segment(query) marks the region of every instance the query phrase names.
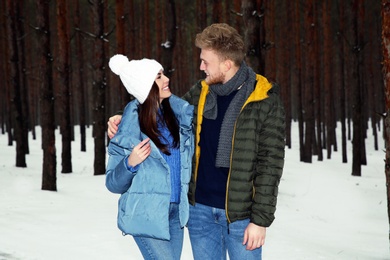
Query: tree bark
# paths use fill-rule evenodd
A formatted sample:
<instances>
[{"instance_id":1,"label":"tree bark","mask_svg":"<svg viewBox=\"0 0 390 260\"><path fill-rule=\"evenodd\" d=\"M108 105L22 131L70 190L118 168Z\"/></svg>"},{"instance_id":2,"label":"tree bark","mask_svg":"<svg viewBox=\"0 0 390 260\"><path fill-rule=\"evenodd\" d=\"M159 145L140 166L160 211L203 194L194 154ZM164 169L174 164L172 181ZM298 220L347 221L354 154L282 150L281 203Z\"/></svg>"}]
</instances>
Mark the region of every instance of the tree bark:
<instances>
[{"instance_id":1,"label":"tree bark","mask_svg":"<svg viewBox=\"0 0 390 260\"><path fill-rule=\"evenodd\" d=\"M93 21L92 22L94 38L93 51L93 56L92 65L94 72L93 86L94 92L94 108L93 133L95 149L94 170L94 175L101 175L105 174L105 154L106 156L105 147L106 127L105 104L105 98L106 86L105 77L106 79L105 71L106 63L105 59L104 36L104 1L95 1L91 3Z\"/></svg>"},{"instance_id":2,"label":"tree bark","mask_svg":"<svg viewBox=\"0 0 390 260\"><path fill-rule=\"evenodd\" d=\"M262 46L261 41L264 43L265 39L260 39L260 24L264 21L264 17L260 17L260 14L258 10L260 10L260 6L257 6L256 0L243 0L242 3L241 8L243 16L244 28L245 26L244 38L246 53L246 61L249 66L256 72L260 71L261 47ZM252 15L255 13L257 15Z\"/></svg>"},{"instance_id":3,"label":"tree bark","mask_svg":"<svg viewBox=\"0 0 390 260\"><path fill-rule=\"evenodd\" d=\"M161 63L164 68L164 73L169 79L174 71L173 64L174 50L176 43L176 29L177 25L176 20L176 15L175 0L169 0L165 6L166 10L166 24L165 28L166 32L166 41L162 44L161 48L163 49L162 54L162 58Z\"/></svg>"},{"instance_id":4,"label":"tree bark","mask_svg":"<svg viewBox=\"0 0 390 260\"><path fill-rule=\"evenodd\" d=\"M38 38L40 43L38 46L39 68L40 90L40 115L42 131L43 166L42 168L43 172L42 177L42 190L57 191L56 180L56 158L55 135L54 104L53 75L52 70L52 56L50 48L50 36L49 3L45 0L37 0L37 12Z\"/></svg>"},{"instance_id":5,"label":"tree bark","mask_svg":"<svg viewBox=\"0 0 390 260\"><path fill-rule=\"evenodd\" d=\"M86 107L87 107L86 103L85 92L86 92L85 87L85 83L83 79L84 73L84 51L81 39L80 33L78 30L75 34L75 53L76 57L74 66L75 78L75 84L74 88L77 95L77 100L79 117L80 135L80 151L86 151ZM74 24L75 28L79 29L81 25L80 20L80 11L79 0L73 0L74 12L75 12L74 17Z\"/></svg>"},{"instance_id":6,"label":"tree bark","mask_svg":"<svg viewBox=\"0 0 390 260\"><path fill-rule=\"evenodd\" d=\"M222 16L223 12L222 11L222 1L213 1L212 8L212 22L215 23L220 23L224 21L223 17Z\"/></svg>"},{"instance_id":7,"label":"tree bark","mask_svg":"<svg viewBox=\"0 0 390 260\"><path fill-rule=\"evenodd\" d=\"M261 40L263 41L262 47L265 51L264 64L264 74L268 79L272 81L276 81L276 62L277 64L276 57L277 59L276 52L276 40L275 35L276 37L275 29L276 31L275 20L275 1L265 1L263 0L262 3L264 7L263 14L264 12L263 23L264 21L265 38Z\"/></svg>"},{"instance_id":8,"label":"tree bark","mask_svg":"<svg viewBox=\"0 0 390 260\"><path fill-rule=\"evenodd\" d=\"M385 96L386 110L387 112L385 118L385 145L386 149L385 160L386 191L387 197L387 205L388 221L390 225L390 0L382 0L382 7L381 11L382 21L382 41L383 63L383 77L385 89ZM389 233L389 241L390 239L390 231Z\"/></svg>"},{"instance_id":9,"label":"tree bark","mask_svg":"<svg viewBox=\"0 0 390 260\"><path fill-rule=\"evenodd\" d=\"M10 81L5 79L4 83L5 89L4 93L5 103L4 111L5 119L5 126L7 134L8 140L8 146L12 146L13 144L12 122L11 111L11 88ZM6 16L4 15L0 17L0 22L2 35L6 35L7 33L7 29ZM2 41L2 48L0 49L1 53L5 53L4 54L3 56L4 60L9 60L9 55L7 43L8 42ZM2 78L6 79L5 75L9 75L9 63L7 62L3 62L5 63L1 63L3 67L3 73L4 77ZM7 2L3 1L0 3L2 10L6 10L6 3Z\"/></svg>"},{"instance_id":10,"label":"tree bark","mask_svg":"<svg viewBox=\"0 0 390 260\"><path fill-rule=\"evenodd\" d=\"M347 146L346 111L346 90L345 92L346 87L344 74L345 68L345 50L344 45L345 47L345 41L343 36L344 34L344 30L346 29L344 19L345 21L345 14L344 10L345 6L345 2L341 1L339 5L339 31L338 35L339 43L339 60L338 58L339 66L339 72L337 73L339 80L339 91L340 113L341 130L342 148L342 163L348 163Z\"/></svg>"},{"instance_id":11,"label":"tree bark","mask_svg":"<svg viewBox=\"0 0 390 260\"><path fill-rule=\"evenodd\" d=\"M333 96L332 71L332 67L331 65L332 61L331 57L332 57L331 31L330 12L330 0L324 0L322 9L324 29L323 32L323 51L324 65L323 69L324 77L323 86L324 84L325 98L325 110L324 108L325 115L326 133L327 139L326 137L327 158L330 159L332 152L332 144L334 144L334 140L333 136L334 126L333 122L334 120L334 115L333 111L334 107Z\"/></svg>"},{"instance_id":12,"label":"tree bark","mask_svg":"<svg viewBox=\"0 0 390 260\"><path fill-rule=\"evenodd\" d=\"M116 54L122 54L126 55L125 44L126 44L125 37L125 21L124 4L124 0L116 0L116 5L115 9L116 13L116 39L117 47L115 55ZM117 93L121 94L120 95L120 107L123 107L130 101L129 94L127 91L120 82L117 76L112 82L114 86L114 87L118 89ZM114 97L116 94L113 93ZM157 28L156 33L158 30Z\"/></svg>"},{"instance_id":13,"label":"tree bark","mask_svg":"<svg viewBox=\"0 0 390 260\"><path fill-rule=\"evenodd\" d=\"M278 62L277 78L281 88L281 96L285 107L286 119L286 146L291 149L291 123L292 119L291 106L291 97L292 93L291 86L291 67L289 66L290 62L293 58L293 53L292 55L293 48L289 43L293 42L293 37L289 32L293 30L293 25L292 21L293 13L293 3L290 1L284 1L284 6L281 7L281 10L285 10L280 14L280 31L278 36L280 43Z\"/></svg>"},{"instance_id":14,"label":"tree bark","mask_svg":"<svg viewBox=\"0 0 390 260\"><path fill-rule=\"evenodd\" d=\"M315 131L314 130L314 98L313 94L314 78L314 73L315 69L313 60L315 60L315 52L314 30L316 30L314 16L314 7L313 0L305 0L305 18L304 22L305 32L305 50L306 48L305 57L305 65L306 63L304 74L304 98L301 99L304 103L304 108L303 119L305 126L304 146L303 150L302 159L303 162L311 163L312 161L313 144Z\"/></svg>"},{"instance_id":15,"label":"tree bark","mask_svg":"<svg viewBox=\"0 0 390 260\"><path fill-rule=\"evenodd\" d=\"M72 173L71 138L70 98L71 94L69 82L70 69L69 60L69 38L67 16L67 5L66 0L57 0L57 25L58 47L58 55L57 64L58 74L59 106L59 113L60 131L62 138L62 173Z\"/></svg>"},{"instance_id":16,"label":"tree bark","mask_svg":"<svg viewBox=\"0 0 390 260\"><path fill-rule=\"evenodd\" d=\"M360 5L361 0L353 0L353 25L352 29L354 38L353 42L355 43L352 49L353 57L353 76L356 80L352 83L353 91L353 98L352 102L353 114L352 116L353 120L353 133L352 146L353 150L352 169L352 176L361 176L362 154L363 152L362 147L364 147L363 133L363 126L362 99L362 79L361 70L362 44L362 33L358 24Z\"/></svg>"},{"instance_id":17,"label":"tree bark","mask_svg":"<svg viewBox=\"0 0 390 260\"><path fill-rule=\"evenodd\" d=\"M18 28L16 24L16 2L11 0L6 0L7 26L8 42L10 69L10 86L12 101L12 109L14 132L14 136L16 143L16 167L27 167L26 160L26 156L25 145L23 144L25 140L23 130L23 116L21 95L22 95L20 77L19 63L18 52L19 52L18 47L17 39L18 35Z\"/></svg>"},{"instance_id":18,"label":"tree bark","mask_svg":"<svg viewBox=\"0 0 390 260\"><path fill-rule=\"evenodd\" d=\"M21 127L22 142L23 150L25 154L29 154L29 142L28 135L31 124L30 125L29 103L29 99L30 95L29 92L29 88L27 79L26 50L26 45L25 40L26 36L25 27L26 20L24 19L25 15L25 10L23 6L21 1L15 1L15 12L16 10L15 19L16 32L17 37L18 63L18 68L20 79L19 78L20 86L21 117L22 123L21 122L22 129Z\"/></svg>"}]
</instances>

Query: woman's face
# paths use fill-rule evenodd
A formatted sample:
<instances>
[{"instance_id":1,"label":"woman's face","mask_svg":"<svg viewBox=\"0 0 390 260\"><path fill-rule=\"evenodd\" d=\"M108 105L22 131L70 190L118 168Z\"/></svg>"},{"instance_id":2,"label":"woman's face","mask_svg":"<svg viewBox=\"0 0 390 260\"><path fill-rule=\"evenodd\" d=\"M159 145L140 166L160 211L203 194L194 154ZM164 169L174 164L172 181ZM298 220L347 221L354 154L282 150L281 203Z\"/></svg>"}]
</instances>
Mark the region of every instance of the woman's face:
<instances>
[{"instance_id":1,"label":"woman's face","mask_svg":"<svg viewBox=\"0 0 390 260\"><path fill-rule=\"evenodd\" d=\"M157 74L155 82L159 88L159 93L160 103L161 103L163 99L170 97L172 94L169 87L169 79L168 77L164 75L162 70L159 70L161 71Z\"/></svg>"}]
</instances>

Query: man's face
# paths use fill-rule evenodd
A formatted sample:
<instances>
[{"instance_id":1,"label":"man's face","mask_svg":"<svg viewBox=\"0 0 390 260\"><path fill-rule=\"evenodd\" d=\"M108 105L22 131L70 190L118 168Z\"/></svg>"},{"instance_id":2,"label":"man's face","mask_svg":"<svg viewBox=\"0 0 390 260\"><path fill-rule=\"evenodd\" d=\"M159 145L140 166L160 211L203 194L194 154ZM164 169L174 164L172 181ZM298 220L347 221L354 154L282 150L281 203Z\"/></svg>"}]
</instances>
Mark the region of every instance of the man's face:
<instances>
[{"instance_id":1,"label":"man's face","mask_svg":"<svg viewBox=\"0 0 390 260\"><path fill-rule=\"evenodd\" d=\"M220 61L219 57L218 56L214 51L205 49L201 49L200 60L201 58L200 70L204 71L206 75L206 76L205 80L208 85L219 83L225 83L225 74L223 71L224 63Z\"/></svg>"}]
</instances>

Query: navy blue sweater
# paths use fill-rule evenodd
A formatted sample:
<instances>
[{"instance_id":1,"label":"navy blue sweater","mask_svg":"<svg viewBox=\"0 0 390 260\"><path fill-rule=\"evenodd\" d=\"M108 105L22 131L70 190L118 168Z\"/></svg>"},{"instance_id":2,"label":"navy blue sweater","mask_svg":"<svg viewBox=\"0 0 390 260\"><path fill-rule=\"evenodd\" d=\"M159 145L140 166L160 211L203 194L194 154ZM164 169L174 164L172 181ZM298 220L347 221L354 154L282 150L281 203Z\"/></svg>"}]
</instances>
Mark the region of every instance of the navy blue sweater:
<instances>
[{"instance_id":1,"label":"navy blue sweater","mask_svg":"<svg viewBox=\"0 0 390 260\"><path fill-rule=\"evenodd\" d=\"M200 143L199 143L201 152L200 154L195 198L196 202L213 207L224 209L225 207L226 185L229 169L230 168L217 168L215 165L217 151L218 147L219 135L223 119L227 109L231 101L237 92L235 91L227 96L218 96L217 101L218 111L217 118L214 120L203 118L200 136Z\"/></svg>"}]
</instances>

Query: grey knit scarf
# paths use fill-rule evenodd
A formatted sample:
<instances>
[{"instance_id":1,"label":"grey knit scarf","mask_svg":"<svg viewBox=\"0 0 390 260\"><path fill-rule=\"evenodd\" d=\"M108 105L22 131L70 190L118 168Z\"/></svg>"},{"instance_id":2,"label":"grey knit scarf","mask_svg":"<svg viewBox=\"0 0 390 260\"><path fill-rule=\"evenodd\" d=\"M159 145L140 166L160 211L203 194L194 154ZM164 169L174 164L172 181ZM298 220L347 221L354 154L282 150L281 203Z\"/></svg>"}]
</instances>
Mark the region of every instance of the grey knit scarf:
<instances>
[{"instance_id":1,"label":"grey knit scarf","mask_svg":"<svg viewBox=\"0 0 390 260\"><path fill-rule=\"evenodd\" d=\"M230 153L231 153L234 125L237 118L243 105L249 96L253 91L256 79L256 75L252 69L243 62L237 72L229 81L224 84L216 84L210 85L210 92L207 97L205 105L204 114L204 118L215 120L217 116L218 109L217 104L217 96L226 96L230 94L234 91L238 90L228 107L223 119L219 136L218 148L216 158L216 167L223 167L230 168Z\"/></svg>"}]
</instances>

